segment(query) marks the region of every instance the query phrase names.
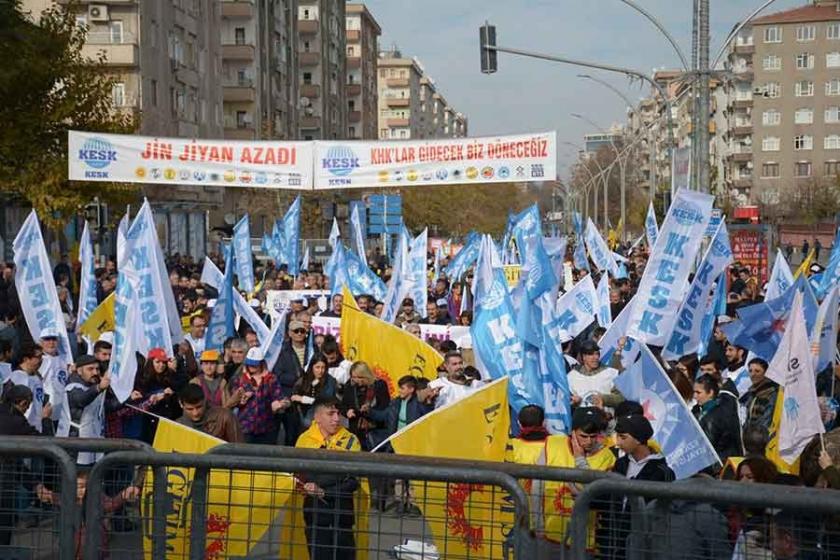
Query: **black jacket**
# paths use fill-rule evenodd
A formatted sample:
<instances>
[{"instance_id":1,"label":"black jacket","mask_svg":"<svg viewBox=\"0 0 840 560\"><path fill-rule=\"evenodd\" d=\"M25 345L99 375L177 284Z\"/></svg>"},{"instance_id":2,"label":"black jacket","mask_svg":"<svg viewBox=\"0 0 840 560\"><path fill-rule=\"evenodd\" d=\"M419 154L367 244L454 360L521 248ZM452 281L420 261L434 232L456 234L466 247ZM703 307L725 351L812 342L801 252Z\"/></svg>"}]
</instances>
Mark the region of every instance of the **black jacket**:
<instances>
[{"instance_id":1,"label":"black jacket","mask_svg":"<svg viewBox=\"0 0 840 560\"><path fill-rule=\"evenodd\" d=\"M732 409L727 402L718 397L705 410L699 405L695 405L692 412L712 445L723 463L730 457L742 455L740 432L740 423L737 411Z\"/></svg>"},{"instance_id":2,"label":"black jacket","mask_svg":"<svg viewBox=\"0 0 840 560\"><path fill-rule=\"evenodd\" d=\"M671 482L675 480L675 475L672 469L669 467L665 458L659 457L648 460L644 465L639 473L631 479L635 480L641 480L663 482ZM617 460L614 466L613 471L625 477L629 469L630 463L629 457L625 455Z\"/></svg>"},{"instance_id":3,"label":"black jacket","mask_svg":"<svg viewBox=\"0 0 840 560\"><path fill-rule=\"evenodd\" d=\"M394 398L386 409L372 408L369 413L370 420L383 424L389 435L393 434L398 430L400 409L403 399L399 398ZM416 396L412 396L407 403L406 418L407 425L417 420L430 411L431 408L418 401Z\"/></svg>"},{"instance_id":4,"label":"black jacket","mask_svg":"<svg viewBox=\"0 0 840 560\"><path fill-rule=\"evenodd\" d=\"M272 370L278 381L282 389L284 397L292 394L294 385L304 372L303 366L300 362L296 353L292 347L291 341L287 340L283 343L280 354ZM305 354L304 362L308 358Z\"/></svg>"},{"instance_id":5,"label":"black jacket","mask_svg":"<svg viewBox=\"0 0 840 560\"><path fill-rule=\"evenodd\" d=\"M10 404L2 403L0 406L0 435L5 436L42 436L34 427L30 425L24 415L22 414Z\"/></svg>"}]
</instances>

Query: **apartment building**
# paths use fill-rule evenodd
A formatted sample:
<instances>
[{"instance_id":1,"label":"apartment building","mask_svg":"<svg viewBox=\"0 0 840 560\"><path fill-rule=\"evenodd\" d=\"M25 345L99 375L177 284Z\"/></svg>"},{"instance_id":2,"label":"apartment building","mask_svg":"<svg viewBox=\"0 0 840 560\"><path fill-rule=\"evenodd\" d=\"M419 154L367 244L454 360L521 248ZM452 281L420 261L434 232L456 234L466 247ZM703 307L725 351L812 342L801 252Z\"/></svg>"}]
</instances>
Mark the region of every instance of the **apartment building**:
<instances>
[{"instance_id":1,"label":"apartment building","mask_svg":"<svg viewBox=\"0 0 840 560\"><path fill-rule=\"evenodd\" d=\"M94 59L104 53L106 69L116 78L112 93L115 106L121 110L137 111L140 116L140 135L167 136L219 138L223 137L223 95L221 87L222 52L220 35L222 3L209 0L171 0L151 2L132 2L113 0L74 3L77 22L88 30L82 53ZM200 257L205 254L208 211L223 204L223 189L219 187L171 186L144 185L143 192L154 204L165 250ZM25 0L23 6L37 20L41 12L55 2L40 0ZM68 0L58 0L57 5L69 5Z\"/></svg>"},{"instance_id":2,"label":"apartment building","mask_svg":"<svg viewBox=\"0 0 840 560\"><path fill-rule=\"evenodd\" d=\"M347 133L347 113L346 76L347 68L345 3L337 0L298 0L297 13L299 101L300 115L298 120L299 138L305 140L345 138Z\"/></svg>"},{"instance_id":3,"label":"apartment building","mask_svg":"<svg viewBox=\"0 0 840 560\"><path fill-rule=\"evenodd\" d=\"M836 1L818 1L813 4L760 17L742 31L730 47L728 66L735 78L728 112L732 120L730 152L728 163L728 183L737 199L775 203L781 202L782 191L810 181L833 180L840 172L840 10Z\"/></svg>"},{"instance_id":4,"label":"apartment building","mask_svg":"<svg viewBox=\"0 0 840 560\"><path fill-rule=\"evenodd\" d=\"M394 49L380 53L378 63L378 80L379 102L378 118L380 139L401 139L450 138L465 137L468 132L467 118L449 105L432 78L427 75L419 59L403 57L400 50Z\"/></svg>"},{"instance_id":5,"label":"apartment building","mask_svg":"<svg viewBox=\"0 0 840 560\"><path fill-rule=\"evenodd\" d=\"M270 2L256 2L252 0L221 0L221 34L224 137L237 140L276 139L295 139L298 133L297 124L298 89L297 76L297 0L277 0Z\"/></svg>"},{"instance_id":6,"label":"apartment building","mask_svg":"<svg viewBox=\"0 0 840 560\"><path fill-rule=\"evenodd\" d=\"M378 50L378 39L381 34L381 28L364 4L347 3L346 11L347 71L346 75L347 117L348 122L347 139L374 140L378 138L378 85L377 80Z\"/></svg>"}]
</instances>

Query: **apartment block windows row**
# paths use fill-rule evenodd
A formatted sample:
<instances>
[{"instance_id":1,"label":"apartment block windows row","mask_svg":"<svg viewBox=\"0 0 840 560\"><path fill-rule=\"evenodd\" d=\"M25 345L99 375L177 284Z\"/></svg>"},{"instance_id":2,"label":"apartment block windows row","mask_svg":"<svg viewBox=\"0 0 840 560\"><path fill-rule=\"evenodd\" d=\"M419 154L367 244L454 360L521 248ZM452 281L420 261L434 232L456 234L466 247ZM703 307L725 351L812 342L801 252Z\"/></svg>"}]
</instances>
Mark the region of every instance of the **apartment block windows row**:
<instances>
[{"instance_id":1,"label":"apartment block windows row","mask_svg":"<svg viewBox=\"0 0 840 560\"><path fill-rule=\"evenodd\" d=\"M809 125L814 123L814 110L810 108L799 108L794 115L794 123L800 125ZM762 112L762 125L767 127L780 125L782 118L781 112L776 109L769 109ZM836 106L825 108L824 115L824 122L827 124L836 124L840 123L840 107Z\"/></svg>"},{"instance_id":2,"label":"apartment block windows row","mask_svg":"<svg viewBox=\"0 0 840 560\"><path fill-rule=\"evenodd\" d=\"M773 179L780 178L781 174L781 168L779 163L775 162L767 162L762 164L761 179ZM812 176L812 163L809 161L799 161L794 163L794 176L798 178L806 178ZM831 175L837 174L840 167L840 162L828 161L825 165L825 175Z\"/></svg>"},{"instance_id":3,"label":"apartment block windows row","mask_svg":"<svg viewBox=\"0 0 840 560\"><path fill-rule=\"evenodd\" d=\"M795 32L796 41L802 43L816 41L817 32L816 25L810 24L797 26ZM783 40L783 31L781 26L769 26L764 28L764 43L781 43ZM826 38L829 40L840 40L840 23L828 23L826 27Z\"/></svg>"}]
</instances>

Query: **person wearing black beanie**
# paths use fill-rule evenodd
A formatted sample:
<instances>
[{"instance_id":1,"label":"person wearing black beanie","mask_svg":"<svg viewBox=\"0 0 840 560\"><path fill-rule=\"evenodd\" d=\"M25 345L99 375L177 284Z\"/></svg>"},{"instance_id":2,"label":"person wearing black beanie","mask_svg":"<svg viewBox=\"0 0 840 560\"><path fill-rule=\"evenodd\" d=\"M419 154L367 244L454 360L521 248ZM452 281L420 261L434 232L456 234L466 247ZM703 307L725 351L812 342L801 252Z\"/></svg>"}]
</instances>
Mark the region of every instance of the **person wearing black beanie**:
<instances>
[{"instance_id":1,"label":"person wearing black beanie","mask_svg":"<svg viewBox=\"0 0 840 560\"><path fill-rule=\"evenodd\" d=\"M670 482L676 479L674 473L663 456L653 451L648 444L654 432L650 422L642 414L632 414L619 417L616 424L616 436L619 449L624 452L624 456L618 459L613 471L630 479Z\"/></svg>"}]
</instances>

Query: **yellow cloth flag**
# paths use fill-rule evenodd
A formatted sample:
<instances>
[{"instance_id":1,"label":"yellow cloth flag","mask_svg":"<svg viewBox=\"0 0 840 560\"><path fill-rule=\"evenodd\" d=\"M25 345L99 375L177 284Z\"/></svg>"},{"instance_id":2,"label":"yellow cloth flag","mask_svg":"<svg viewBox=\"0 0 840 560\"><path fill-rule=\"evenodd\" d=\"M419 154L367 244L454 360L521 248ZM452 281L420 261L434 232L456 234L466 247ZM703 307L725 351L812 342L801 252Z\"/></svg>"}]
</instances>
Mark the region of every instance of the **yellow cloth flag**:
<instances>
[{"instance_id":1,"label":"yellow cloth flag","mask_svg":"<svg viewBox=\"0 0 840 560\"><path fill-rule=\"evenodd\" d=\"M810 267L813 261L815 254L815 248L812 248L802 262L796 271L794 275L794 279L797 279L800 275L804 275L807 278L810 274Z\"/></svg>"},{"instance_id":2,"label":"yellow cloth flag","mask_svg":"<svg viewBox=\"0 0 840 560\"><path fill-rule=\"evenodd\" d=\"M510 418L507 393L508 379L503 378L489 384L459 401L432 412L393 435L389 441L397 454L430 457L493 461L504 461ZM499 488L480 484L458 483L417 482L412 484L416 505L422 510L442 558L502 558L505 537L513 523L513 509L507 493Z\"/></svg>"},{"instance_id":3,"label":"yellow cloth flag","mask_svg":"<svg viewBox=\"0 0 840 560\"><path fill-rule=\"evenodd\" d=\"M281 545L280 560L309 560L309 550L305 532L306 527L303 512L304 493L296 490L287 505L287 513L282 528L280 540ZM313 423L297 440L295 447L307 449L325 449L333 451L341 451L360 452L361 447L357 437L342 427L338 433L328 440L324 438L317 425ZM359 479L360 485L354 496L355 523L354 527L356 555L356 560L368 560L369 534L368 528L370 499L369 482L365 479Z\"/></svg>"},{"instance_id":4,"label":"yellow cloth flag","mask_svg":"<svg viewBox=\"0 0 840 560\"><path fill-rule=\"evenodd\" d=\"M83 336L94 342L98 340L102 333L115 330L115 293L111 293L95 308L84 322L79 328L79 333Z\"/></svg>"},{"instance_id":5,"label":"yellow cloth flag","mask_svg":"<svg viewBox=\"0 0 840 560\"><path fill-rule=\"evenodd\" d=\"M375 375L386 383L391 395L396 395L398 391L398 380L405 375L412 375L432 380L437 378L437 368L442 362L442 356L432 347L422 340L403 330L349 305L348 301L354 302L352 296L345 290L340 330L340 338L344 356L351 361L363 361L367 363Z\"/></svg>"},{"instance_id":6,"label":"yellow cloth flag","mask_svg":"<svg viewBox=\"0 0 840 560\"><path fill-rule=\"evenodd\" d=\"M521 265L516 264L514 265L504 265L503 268L507 283L509 287L515 287L519 282L521 274Z\"/></svg>"},{"instance_id":7,"label":"yellow cloth flag","mask_svg":"<svg viewBox=\"0 0 840 560\"><path fill-rule=\"evenodd\" d=\"M284 506L292 492L294 480L291 474L244 471L212 470L210 474L207 507L205 551L203 557L212 560L246 556L266 532L280 508ZM167 516L166 544L168 560L176 559L187 560L190 556L190 527L194 468L168 467L167 472L167 487L172 506ZM157 452L202 454L225 441L160 417L153 446ZM143 518L150 519L154 503L152 499L153 476L147 476L144 487ZM152 558L152 542L150 532L145 532L143 541L145 557Z\"/></svg>"},{"instance_id":8,"label":"yellow cloth flag","mask_svg":"<svg viewBox=\"0 0 840 560\"><path fill-rule=\"evenodd\" d=\"M781 458L779 450L779 439L783 408L784 408L784 390L780 387L778 392L770 427L769 432L770 439L766 448L765 454L768 459L775 464L780 473L794 474L798 476L800 468L800 461L799 457L791 466Z\"/></svg>"}]
</instances>

